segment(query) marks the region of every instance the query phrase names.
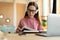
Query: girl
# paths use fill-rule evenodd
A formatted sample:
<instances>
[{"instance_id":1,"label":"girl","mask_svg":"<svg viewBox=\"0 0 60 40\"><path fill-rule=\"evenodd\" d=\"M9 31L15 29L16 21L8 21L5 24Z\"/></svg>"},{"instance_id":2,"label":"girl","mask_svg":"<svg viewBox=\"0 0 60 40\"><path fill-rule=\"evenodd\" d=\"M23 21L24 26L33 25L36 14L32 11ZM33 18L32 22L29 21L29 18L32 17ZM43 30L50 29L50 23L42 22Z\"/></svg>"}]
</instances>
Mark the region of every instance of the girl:
<instances>
[{"instance_id":1,"label":"girl","mask_svg":"<svg viewBox=\"0 0 60 40\"><path fill-rule=\"evenodd\" d=\"M35 30L42 30L42 28L39 18L38 14L39 15L38 9L38 5L34 2L29 2L28 7L27 5L27 10L23 19L21 19L17 28L16 32L20 32L23 27L26 26Z\"/></svg>"}]
</instances>

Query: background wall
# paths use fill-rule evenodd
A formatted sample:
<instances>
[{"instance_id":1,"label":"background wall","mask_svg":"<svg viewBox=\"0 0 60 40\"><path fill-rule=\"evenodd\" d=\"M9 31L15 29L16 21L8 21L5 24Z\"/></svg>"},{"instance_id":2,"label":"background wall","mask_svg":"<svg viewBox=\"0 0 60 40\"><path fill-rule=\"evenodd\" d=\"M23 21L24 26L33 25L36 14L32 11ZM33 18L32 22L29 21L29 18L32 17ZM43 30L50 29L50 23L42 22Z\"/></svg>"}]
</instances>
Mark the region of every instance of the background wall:
<instances>
[{"instance_id":1,"label":"background wall","mask_svg":"<svg viewBox=\"0 0 60 40\"><path fill-rule=\"evenodd\" d=\"M19 23L22 18L23 18L25 14L26 4L18 3L16 4L17 14L17 19L16 17L17 21L16 20L17 27Z\"/></svg>"},{"instance_id":2,"label":"background wall","mask_svg":"<svg viewBox=\"0 0 60 40\"><path fill-rule=\"evenodd\" d=\"M60 0L56 0L57 2L57 14L60 14Z\"/></svg>"},{"instance_id":3,"label":"background wall","mask_svg":"<svg viewBox=\"0 0 60 40\"><path fill-rule=\"evenodd\" d=\"M0 19L0 25L6 24L11 25L13 25L13 3L1 2L0 3L0 14L4 15L3 16L3 19ZM5 22L6 17L7 18L10 18L10 22L8 23Z\"/></svg>"}]
</instances>

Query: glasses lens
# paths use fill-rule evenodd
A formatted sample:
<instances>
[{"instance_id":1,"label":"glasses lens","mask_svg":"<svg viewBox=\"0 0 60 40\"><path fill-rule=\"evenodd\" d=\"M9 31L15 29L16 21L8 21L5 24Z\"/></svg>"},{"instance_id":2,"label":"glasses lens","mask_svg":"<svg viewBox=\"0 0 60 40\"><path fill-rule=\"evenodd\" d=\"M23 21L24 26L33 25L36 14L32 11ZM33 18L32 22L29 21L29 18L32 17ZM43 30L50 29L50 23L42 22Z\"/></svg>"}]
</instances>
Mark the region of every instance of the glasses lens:
<instances>
[{"instance_id":1,"label":"glasses lens","mask_svg":"<svg viewBox=\"0 0 60 40\"><path fill-rule=\"evenodd\" d=\"M29 8L28 12L36 13L36 10L30 10Z\"/></svg>"}]
</instances>

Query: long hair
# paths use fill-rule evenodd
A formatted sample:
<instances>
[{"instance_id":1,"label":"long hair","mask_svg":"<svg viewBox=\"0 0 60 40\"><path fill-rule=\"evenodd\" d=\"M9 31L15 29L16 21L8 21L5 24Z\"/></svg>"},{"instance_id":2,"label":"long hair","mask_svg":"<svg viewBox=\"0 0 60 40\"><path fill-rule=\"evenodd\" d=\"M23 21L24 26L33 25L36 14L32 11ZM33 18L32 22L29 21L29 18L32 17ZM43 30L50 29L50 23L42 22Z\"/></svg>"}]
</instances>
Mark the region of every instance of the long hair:
<instances>
[{"instance_id":1,"label":"long hair","mask_svg":"<svg viewBox=\"0 0 60 40\"><path fill-rule=\"evenodd\" d=\"M33 5L34 6L36 7L36 10L38 10L38 5L34 2L29 2L28 7L27 5L27 9L28 11L29 6ZM35 19L39 21L39 10L34 16ZM26 10L24 18L28 17L28 13Z\"/></svg>"}]
</instances>

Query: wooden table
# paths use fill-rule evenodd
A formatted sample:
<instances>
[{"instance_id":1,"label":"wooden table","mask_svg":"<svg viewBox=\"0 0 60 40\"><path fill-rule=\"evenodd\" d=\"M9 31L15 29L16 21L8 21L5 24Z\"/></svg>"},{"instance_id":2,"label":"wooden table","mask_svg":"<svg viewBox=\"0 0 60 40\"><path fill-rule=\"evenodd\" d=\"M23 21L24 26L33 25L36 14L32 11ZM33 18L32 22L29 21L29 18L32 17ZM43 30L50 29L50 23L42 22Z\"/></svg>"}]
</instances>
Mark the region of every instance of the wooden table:
<instances>
[{"instance_id":1,"label":"wooden table","mask_svg":"<svg viewBox=\"0 0 60 40\"><path fill-rule=\"evenodd\" d=\"M46 37L38 36L34 34L28 34L24 35L12 34L7 34L5 37L9 40L60 40L60 37L56 36L58 37L54 36L56 37Z\"/></svg>"}]
</instances>

